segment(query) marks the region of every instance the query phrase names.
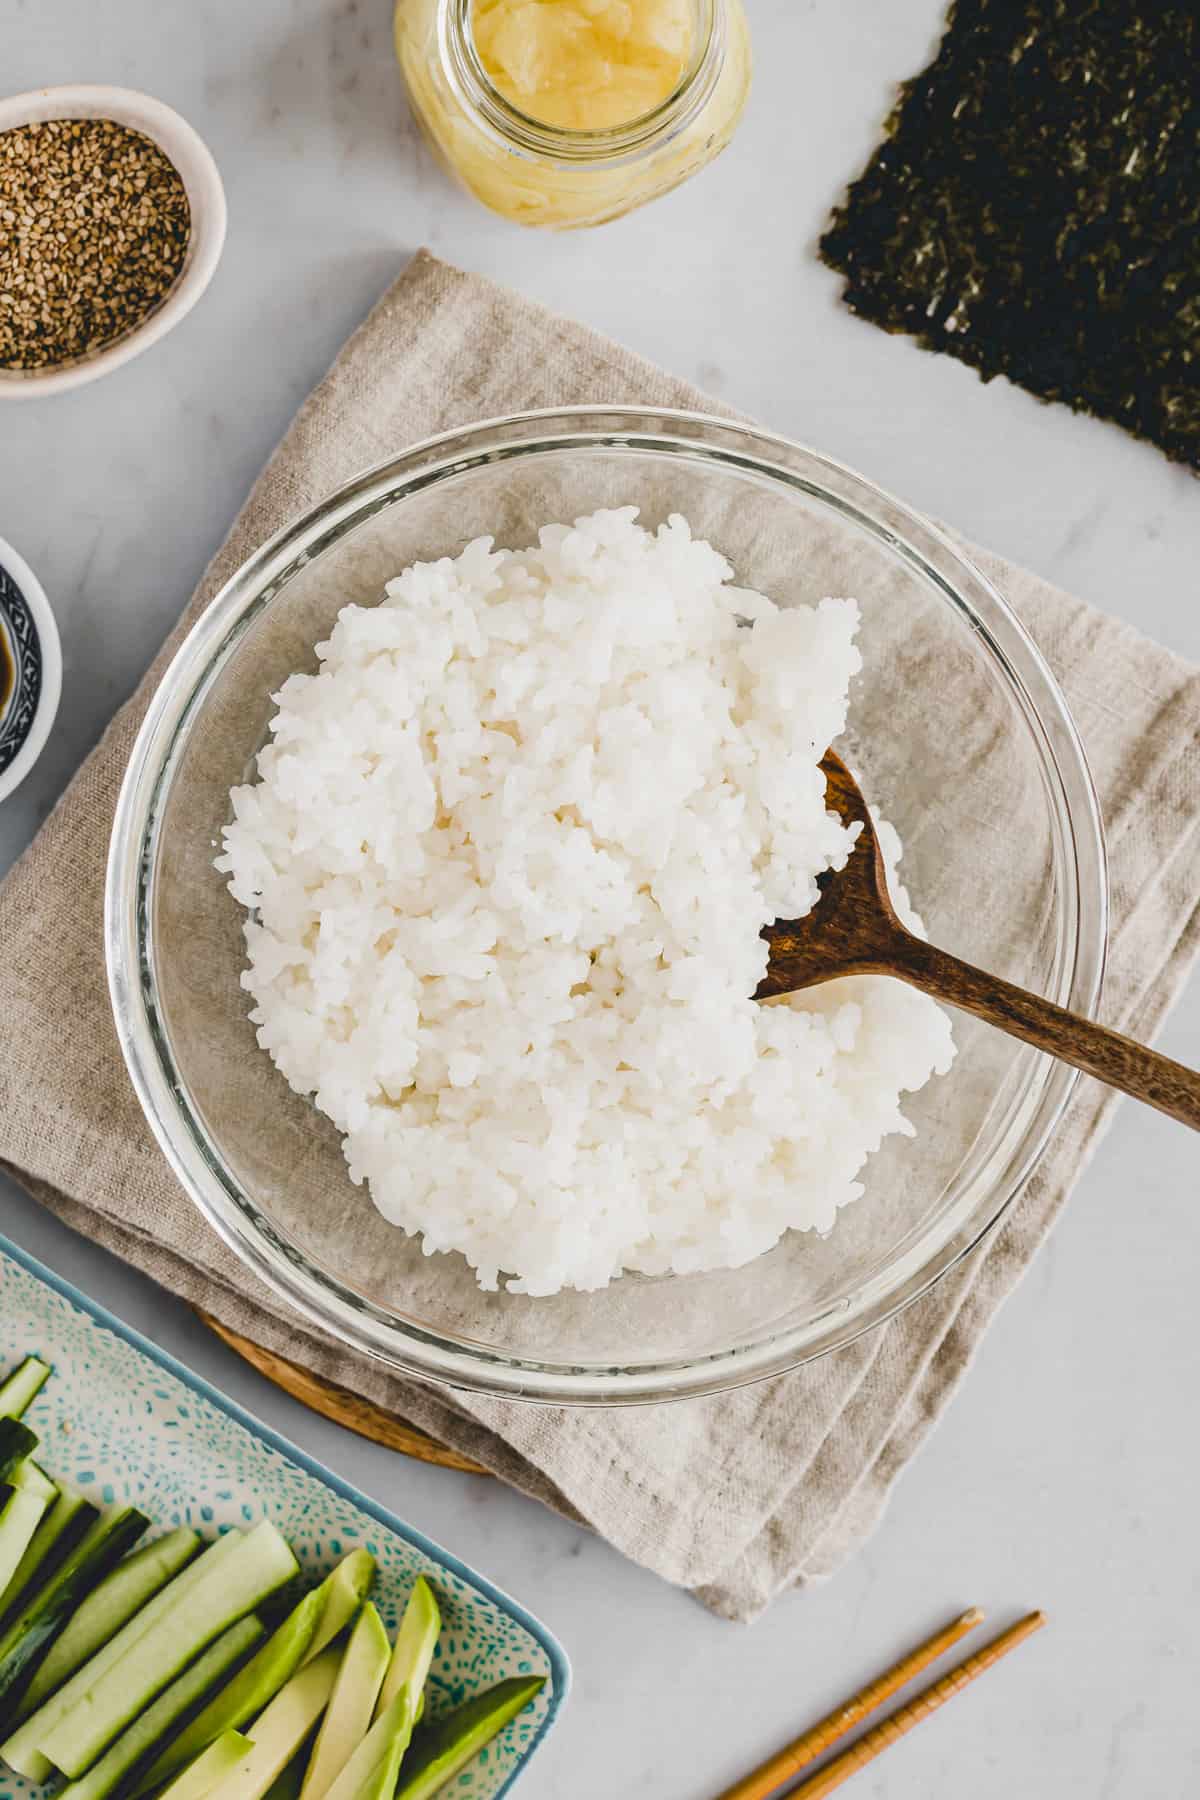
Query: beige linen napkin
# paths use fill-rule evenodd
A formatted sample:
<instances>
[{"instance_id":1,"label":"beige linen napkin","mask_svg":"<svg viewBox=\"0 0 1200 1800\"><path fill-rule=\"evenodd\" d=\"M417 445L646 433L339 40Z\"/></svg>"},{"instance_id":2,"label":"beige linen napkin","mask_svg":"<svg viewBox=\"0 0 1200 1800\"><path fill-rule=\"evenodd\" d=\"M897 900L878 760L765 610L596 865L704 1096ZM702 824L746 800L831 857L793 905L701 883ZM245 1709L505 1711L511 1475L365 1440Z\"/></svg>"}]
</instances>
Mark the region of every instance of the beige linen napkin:
<instances>
[{"instance_id":1,"label":"beige linen napkin","mask_svg":"<svg viewBox=\"0 0 1200 1800\"><path fill-rule=\"evenodd\" d=\"M0 1160L55 1213L238 1331L431 1430L529 1493L587 1523L626 1553L730 1618L748 1619L783 1587L829 1574L874 1527L893 1481L954 1393L990 1318L1029 1262L1097 1138L1112 1097L1085 1082L1052 1149L1000 1233L923 1301L865 1340L798 1373L736 1394L647 1411L569 1413L420 1387L343 1351L310 1330L249 1277L182 1196L144 1125L119 1055L109 1015L100 938L105 851L119 780L148 699L180 635L238 564L272 532L364 466L442 428L522 408L587 401L705 407L704 397L611 344L486 282L420 255L375 309L298 415L165 649L0 893ZM1110 837L1114 923L1104 1016L1141 1037L1151 1036L1183 980L1200 928L1200 675L1134 633L1015 568L977 556L1032 630L1066 688L1099 784Z\"/></svg>"}]
</instances>

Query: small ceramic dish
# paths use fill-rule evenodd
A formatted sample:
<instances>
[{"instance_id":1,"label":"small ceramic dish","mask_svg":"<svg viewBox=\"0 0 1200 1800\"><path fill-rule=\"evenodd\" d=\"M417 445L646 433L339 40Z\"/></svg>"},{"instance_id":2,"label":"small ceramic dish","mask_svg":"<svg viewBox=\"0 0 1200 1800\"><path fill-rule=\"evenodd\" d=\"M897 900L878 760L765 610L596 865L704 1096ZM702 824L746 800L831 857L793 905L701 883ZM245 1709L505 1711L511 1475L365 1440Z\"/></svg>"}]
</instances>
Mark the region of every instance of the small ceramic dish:
<instances>
[{"instance_id":1,"label":"small ceramic dish","mask_svg":"<svg viewBox=\"0 0 1200 1800\"><path fill-rule=\"evenodd\" d=\"M436 1591L444 1622L430 1674L429 1704L432 1717L509 1676L543 1674L547 1683L537 1697L454 1781L454 1800L496 1800L511 1789L551 1727L569 1689L569 1668L563 1649L539 1622L485 1579L296 1449L0 1236L0 1372L34 1352L52 1365L53 1375L26 1415L49 1471L104 1507L137 1504L162 1530L190 1524L205 1537L269 1516L288 1539L307 1578L321 1579L344 1554L362 1544L377 1558L372 1597L391 1635L416 1577L424 1573ZM0 1766L1 1800L44 1793Z\"/></svg>"},{"instance_id":2,"label":"small ceramic dish","mask_svg":"<svg viewBox=\"0 0 1200 1800\"><path fill-rule=\"evenodd\" d=\"M0 101L0 133L25 125L60 119L110 119L153 140L175 167L183 182L192 216L189 241L181 271L163 302L130 332L82 359L31 371L0 370L0 400L33 398L72 388L96 379L132 359L168 333L195 305L213 277L224 243L227 216L224 190L216 164L204 141L182 117L160 101L134 90L102 85L63 85L23 93Z\"/></svg>"},{"instance_id":3,"label":"small ceramic dish","mask_svg":"<svg viewBox=\"0 0 1200 1800\"><path fill-rule=\"evenodd\" d=\"M25 560L0 538L0 801L15 790L35 763L47 739L59 705L62 669L58 632L45 592Z\"/></svg>"}]
</instances>

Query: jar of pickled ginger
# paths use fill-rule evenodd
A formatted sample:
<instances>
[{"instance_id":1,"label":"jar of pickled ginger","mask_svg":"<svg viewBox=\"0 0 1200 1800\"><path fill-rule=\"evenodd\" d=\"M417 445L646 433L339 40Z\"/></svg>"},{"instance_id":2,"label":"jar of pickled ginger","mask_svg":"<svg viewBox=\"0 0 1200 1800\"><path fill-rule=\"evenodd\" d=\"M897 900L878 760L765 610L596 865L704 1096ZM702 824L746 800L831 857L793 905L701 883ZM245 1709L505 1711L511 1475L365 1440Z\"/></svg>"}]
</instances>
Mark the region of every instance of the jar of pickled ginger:
<instances>
[{"instance_id":1,"label":"jar of pickled ginger","mask_svg":"<svg viewBox=\"0 0 1200 1800\"><path fill-rule=\"evenodd\" d=\"M416 114L441 158L485 206L522 224L562 228L590 226L621 216L689 178L714 158L731 139L750 91L751 52L742 0L398 0L395 17L396 48Z\"/></svg>"}]
</instances>

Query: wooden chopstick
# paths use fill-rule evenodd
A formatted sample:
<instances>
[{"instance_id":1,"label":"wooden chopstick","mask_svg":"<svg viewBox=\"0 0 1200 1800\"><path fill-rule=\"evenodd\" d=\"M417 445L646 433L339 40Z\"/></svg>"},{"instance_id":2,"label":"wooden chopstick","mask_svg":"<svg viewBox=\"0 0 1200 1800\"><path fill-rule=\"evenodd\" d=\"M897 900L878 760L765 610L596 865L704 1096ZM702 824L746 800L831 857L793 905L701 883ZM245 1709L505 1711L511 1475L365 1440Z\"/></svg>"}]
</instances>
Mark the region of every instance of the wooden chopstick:
<instances>
[{"instance_id":1,"label":"wooden chopstick","mask_svg":"<svg viewBox=\"0 0 1200 1800\"><path fill-rule=\"evenodd\" d=\"M822 1800L918 1723L1046 1623L1046 1616L1039 1610L1028 1615L875 1726L792 1791L787 1800Z\"/></svg>"},{"instance_id":2,"label":"wooden chopstick","mask_svg":"<svg viewBox=\"0 0 1200 1800\"><path fill-rule=\"evenodd\" d=\"M928 1639L819 1722L718 1796L716 1800L760 1800L800 1772L984 1619L982 1610L974 1606Z\"/></svg>"}]
</instances>

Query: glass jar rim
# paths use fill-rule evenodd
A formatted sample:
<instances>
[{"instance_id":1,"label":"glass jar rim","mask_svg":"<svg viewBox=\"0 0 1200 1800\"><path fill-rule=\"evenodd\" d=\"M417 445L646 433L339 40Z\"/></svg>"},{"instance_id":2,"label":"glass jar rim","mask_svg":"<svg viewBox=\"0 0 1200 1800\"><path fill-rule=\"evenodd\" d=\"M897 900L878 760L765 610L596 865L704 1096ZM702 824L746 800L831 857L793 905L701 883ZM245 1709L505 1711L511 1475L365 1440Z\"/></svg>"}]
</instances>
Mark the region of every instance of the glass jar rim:
<instances>
[{"instance_id":1,"label":"glass jar rim","mask_svg":"<svg viewBox=\"0 0 1200 1800\"><path fill-rule=\"evenodd\" d=\"M724 63L726 40L726 0L693 0L700 22L690 63L671 92L656 107L618 126L588 129L555 126L523 112L496 89L478 53L471 21L475 0L438 0L437 41L443 72L457 100L505 150L536 160L570 166L618 163L658 149L689 126L709 102Z\"/></svg>"}]
</instances>

